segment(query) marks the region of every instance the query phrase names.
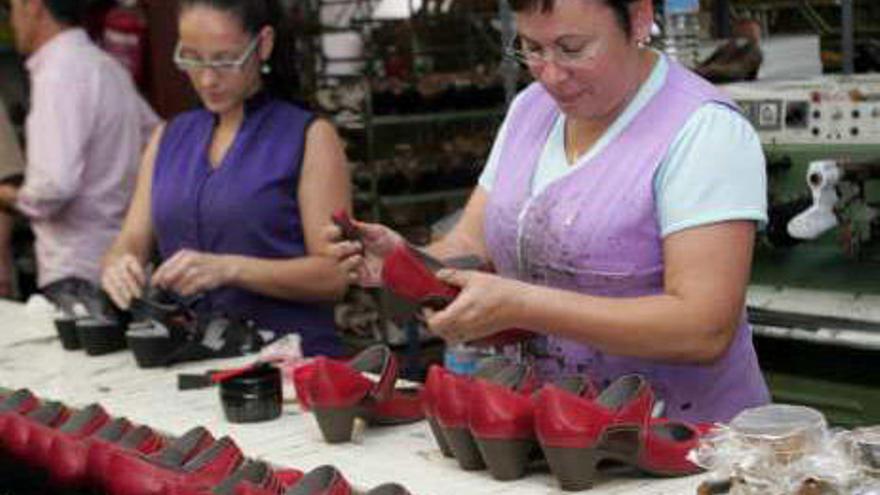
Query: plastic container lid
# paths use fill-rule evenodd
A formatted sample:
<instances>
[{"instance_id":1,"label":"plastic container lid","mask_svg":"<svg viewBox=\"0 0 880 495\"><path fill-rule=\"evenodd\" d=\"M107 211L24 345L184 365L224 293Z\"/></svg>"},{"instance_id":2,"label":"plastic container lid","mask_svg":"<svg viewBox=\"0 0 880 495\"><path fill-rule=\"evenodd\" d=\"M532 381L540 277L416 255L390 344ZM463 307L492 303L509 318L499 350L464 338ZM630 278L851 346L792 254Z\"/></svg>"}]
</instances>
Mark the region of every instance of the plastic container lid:
<instances>
[{"instance_id":1,"label":"plastic container lid","mask_svg":"<svg viewBox=\"0 0 880 495\"><path fill-rule=\"evenodd\" d=\"M767 446L776 453L780 461L790 461L816 452L821 448L827 429L826 418L817 410L802 406L774 404L745 410L734 418L730 424L731 430L745 442L758 446Z\"/></svg>"}]
</instances>

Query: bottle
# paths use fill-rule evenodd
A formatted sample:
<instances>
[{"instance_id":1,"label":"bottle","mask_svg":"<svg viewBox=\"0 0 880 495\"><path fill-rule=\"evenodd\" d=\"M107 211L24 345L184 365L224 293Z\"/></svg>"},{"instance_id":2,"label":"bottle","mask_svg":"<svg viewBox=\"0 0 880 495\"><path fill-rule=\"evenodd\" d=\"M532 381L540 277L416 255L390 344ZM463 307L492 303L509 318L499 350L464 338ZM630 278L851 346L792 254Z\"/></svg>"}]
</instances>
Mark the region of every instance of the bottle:
<instances>
[{"instance_id":1,"label":"bottle","mask_svg":"<svg viewBox=\"0 0 880 495\"><path fill-rule=\"evenodd\" d=\"M665 37L665 52L672 58L689 67L693 67L697 64L700 34L699 5L699 0L665 0L665 18L666 22Z\"/></svg>"},{"instance_id":2,"label":"bottle","mask_svg":"<svg viewBox=\"0 0 880 495\"><path fill-rule=\"evenodd\" d=\"M492 356L493 352L488 348L479 348L461 343L448 346L444 356L444 367L451 372L461 375L472 375L476 370L480 361L484 358Z\"/></svg>"}]
</instances>

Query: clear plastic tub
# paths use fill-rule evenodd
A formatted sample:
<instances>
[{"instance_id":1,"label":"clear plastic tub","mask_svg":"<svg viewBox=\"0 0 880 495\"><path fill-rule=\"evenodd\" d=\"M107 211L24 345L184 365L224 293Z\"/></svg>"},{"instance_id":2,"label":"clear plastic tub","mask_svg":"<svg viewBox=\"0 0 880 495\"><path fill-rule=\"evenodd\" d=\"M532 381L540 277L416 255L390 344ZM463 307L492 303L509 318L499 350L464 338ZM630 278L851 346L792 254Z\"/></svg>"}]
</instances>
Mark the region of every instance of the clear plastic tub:
<instances>
[{"instance_id":1,"label":"clear plastic tub","mask_svg":"<svg viewBox=\"0 0 880 495\"><path fill-rule=\"evenodd\" d=\"M743 411L730 422L731 431L746 445L750 445L760 449L769 448L778 463L787 464L821 451L824 445L827 429L827 423L823 415L817 410L801 406L775 404Z\"/></svg>"}]
</instances>

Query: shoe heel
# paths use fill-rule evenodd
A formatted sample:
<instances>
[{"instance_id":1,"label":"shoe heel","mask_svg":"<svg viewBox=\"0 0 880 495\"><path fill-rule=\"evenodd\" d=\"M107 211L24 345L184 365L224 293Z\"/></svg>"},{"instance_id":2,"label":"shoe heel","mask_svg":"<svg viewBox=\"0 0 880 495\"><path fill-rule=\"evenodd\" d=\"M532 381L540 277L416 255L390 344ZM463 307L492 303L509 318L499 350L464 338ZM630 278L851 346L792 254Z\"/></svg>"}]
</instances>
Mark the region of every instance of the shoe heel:
<instances>
[{"instance_id":1,"label":"shoe heel","mask_svg":"<svg viewBox=\"0 0 880 495\"><path fill-rule=\"evenodd\" d=\"M449 458L455 457L454 456L439 424L435 418L429 416L428 421L429 425L434 438L443 456Z\"/></svg>"},{"instance_id":2,"label":"shoe heel","mask_svg":"<svg viewBox=\"0 0 880 495\"><path fill-rule=\"evenodd\" d=\"M470 431L466 428L441 428L442 432L449 446L451 451L462 469L468 471L481 470L486 468L486 464L481 455L474 439Z\"/></svg>"},{"instance_id":3,"label":"shoe heel","mask_svg":"<svg viewBox=\"0 0 880 495\"><path fill-rule=\"evenodd\" d=\"M525 474L531 452L534 446L534 441L530 439L509 439L500 440L475 438L480 452L493 478L500 481L508 481L522 478Z\"/></svg>"},{"instance_id":4,"label":"shoe heel","mask_svg":"<svg viewBox=\"0 0 880 495\"><path fill-rule=\"evenodd\" d=\"M596 476L596 467L601 459L595 448L570 448L541 446L553 474L559 482L561 489L567 491L578 491L587 489L593 486Z\"/></svg>"},{"instance_id":5,"label":"shoe heel","mask_svg":"<svg viewBox=\"0 0 880 495\"><path fill-rule=\"evenodd\" d=\"M323 408L315 406L313 412L323 436L326 442L331 444L348 442L351 441L355 420L358 415L358 407L338 408Z\"/></svg>"}]
</instances>

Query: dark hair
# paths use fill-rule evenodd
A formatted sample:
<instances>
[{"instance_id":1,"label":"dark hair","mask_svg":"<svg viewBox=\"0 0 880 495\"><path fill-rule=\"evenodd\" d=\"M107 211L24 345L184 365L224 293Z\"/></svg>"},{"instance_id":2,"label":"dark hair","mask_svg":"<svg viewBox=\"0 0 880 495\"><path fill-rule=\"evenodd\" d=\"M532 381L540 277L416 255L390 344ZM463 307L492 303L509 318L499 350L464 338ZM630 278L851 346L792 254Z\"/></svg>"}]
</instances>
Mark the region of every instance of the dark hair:
<instances>
[{"instance_id":1,"label":"dark hair","mask_svg":"<svg viewBox=\"0 0 880 495\"><path fill-rule=\"evenodd\" d=\"M87 0L43 0L44 5L56 21L63 24L76 26L82 24L89 1Z\"/></svg>"},{"instance_id":2,"label":"dark hair","mask_svg":"<svg viewBox=\"0 0 880 495\"><path fill-rule=\"evenodd\" d=\"M632 34L632 23L628 9L630 4L637 0L601 0L614 11L619 24L629 38ZM557 0L508 0L514 12L539 11L543 13L549 13L553 10ZM561 0L565 2L571 0Z\"/></svg>"},{"instance_id":3,"label":"dark hair","mask_svg":"<svg viewBox=\"0 0 880 495\"><path fill-rule=\"evenodd\" d=\"M300 103L299 96L300 79L296 64L296 43L291 22L277 0L181 0L181 9L198 5L205 6L234 15L240 20L244 30L253 35L257 35L264 26L271 26L275 31L275 40L273 52L268 62L271 69L271 73L262 75L265 90L274 97L291 102Z\"/></svg>"}]
</instances>

